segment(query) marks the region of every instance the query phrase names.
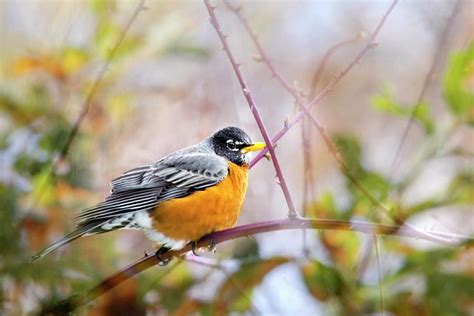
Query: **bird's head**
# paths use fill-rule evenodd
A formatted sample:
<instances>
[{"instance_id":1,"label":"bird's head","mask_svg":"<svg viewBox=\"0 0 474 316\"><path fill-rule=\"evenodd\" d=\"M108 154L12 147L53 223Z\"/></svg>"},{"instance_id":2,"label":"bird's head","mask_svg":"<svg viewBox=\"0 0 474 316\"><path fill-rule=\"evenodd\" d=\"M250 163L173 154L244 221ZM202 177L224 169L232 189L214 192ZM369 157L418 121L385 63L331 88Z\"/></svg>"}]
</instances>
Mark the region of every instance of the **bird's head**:
<instances>
[{"instance_id":1,"label":"bird's head","mask_svg":"<svg viewBox=\"0 0 474 316\"><path fill-rule=\"evenodd\" d=\"M265 147L265 143L261 142L253 142L250 138L242 129L235 127L226 127L214 133L209 139L209 141L216 154L225 158L233 163L240 165L248 165L250 160L251 152L257 151L262 149Z\"/></svg>"}]
</instances>

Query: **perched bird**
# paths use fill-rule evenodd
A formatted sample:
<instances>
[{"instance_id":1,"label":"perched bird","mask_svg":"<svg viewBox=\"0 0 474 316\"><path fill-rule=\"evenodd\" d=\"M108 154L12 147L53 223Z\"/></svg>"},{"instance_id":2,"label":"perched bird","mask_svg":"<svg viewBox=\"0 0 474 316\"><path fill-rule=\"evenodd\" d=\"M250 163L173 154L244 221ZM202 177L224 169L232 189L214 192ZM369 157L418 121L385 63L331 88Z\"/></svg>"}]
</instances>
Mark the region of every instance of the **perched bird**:
<instances>
[{"instance_id":1,"label":"perched bird","mask_svg":"<svg viewBox=\"0 0 474 316\"><path fill-rule=\"evenodd\" d=\"M198 144L179 150L164 157L155 163L130 170L111 182L111 193L103 202L84 210L76 217L77 223L76 229L55 242L44 250L33 256L32 260L38 259L66 244L82 236L102 233L118 229L141 229L152 241L166 249L179 249L188 242L197 241L207 234L234 226L239 216L241 207L247 190L248 176L249 153L264 148L266 143L253 143L248 135L242 130L236 127L227 127L218 131Z\"/></svg>"}]
</instances>

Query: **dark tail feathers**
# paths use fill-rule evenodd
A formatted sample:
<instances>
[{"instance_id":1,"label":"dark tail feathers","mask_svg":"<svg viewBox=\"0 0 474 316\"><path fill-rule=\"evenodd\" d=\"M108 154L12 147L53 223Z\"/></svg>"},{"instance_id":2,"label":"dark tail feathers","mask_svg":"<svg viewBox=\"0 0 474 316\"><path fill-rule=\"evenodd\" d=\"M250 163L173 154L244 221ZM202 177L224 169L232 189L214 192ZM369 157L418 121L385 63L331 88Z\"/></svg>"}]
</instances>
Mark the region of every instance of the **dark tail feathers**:
<instances>
[{"instance_id":1,"label":"dark tail feathers","mask_svg":"<svg viewBox=\"0 0 474 316\"><path fill-rule=\"evenodd\" d=\"M43 257L53 251L63 246L88 233L90 233L104 224L107 221L95 221L82 225L75 230L68 234L64 236L40 252L31 257L30 261L34 261L39 259Z\"/></svg>"}]
</instances>

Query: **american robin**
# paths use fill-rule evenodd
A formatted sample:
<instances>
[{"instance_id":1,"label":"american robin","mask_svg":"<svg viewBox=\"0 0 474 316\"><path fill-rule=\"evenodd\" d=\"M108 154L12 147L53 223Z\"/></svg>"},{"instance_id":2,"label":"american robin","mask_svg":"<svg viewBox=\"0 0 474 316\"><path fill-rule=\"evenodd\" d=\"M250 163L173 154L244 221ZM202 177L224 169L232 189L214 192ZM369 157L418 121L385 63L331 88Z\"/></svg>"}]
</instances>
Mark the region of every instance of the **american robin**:
<instances>
[{"instance_id":1,"label":"american robin","mask_svg":"<svg viewBox=\"0 0 474 316\"><path fill-rule=\"evenodd\" d=\"M235 127L227 127L218 131L198 144L179 150L164 157L155 163L130 170L111 182L111 193L103 202L84 210L76 217L77 223L76 229L34 256L32 260L38 259L66 244L82 236L103 233L118 229L141 229L154 242L166 249L179 249L188 242L197 241L206 234L232 227L238 219L247 188L248 176L249 153L264 148L266 143L253 143L250 138L242 129Z\"/></svg>"}]
</instances>

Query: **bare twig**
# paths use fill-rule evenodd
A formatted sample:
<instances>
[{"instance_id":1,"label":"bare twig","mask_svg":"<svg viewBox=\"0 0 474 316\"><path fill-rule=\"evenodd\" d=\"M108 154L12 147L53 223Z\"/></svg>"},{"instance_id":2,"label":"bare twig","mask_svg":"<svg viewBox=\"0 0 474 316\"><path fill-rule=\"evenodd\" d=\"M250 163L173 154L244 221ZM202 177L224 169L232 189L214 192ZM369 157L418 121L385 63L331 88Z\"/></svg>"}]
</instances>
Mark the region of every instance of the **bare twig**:
<instances>
[{"instance_id":1,"label":"bare twig","mask_svg":"<svg viewBox=\"0 0 474 316\"><path fill-rule=\"evenodd\" d=\"M445 44L455 17L459 11L462 2L461 0L457 0L455 4L443 30L440 36L431 65L425 77L423 84L416 101L407 124L403 131L401 138L394 157L392 163L391 171L389 179L392 179L397 172L400 161L400 157L405 141L412 126L417 112L420 106L426 92L430 84L433 79L433 75L437 65L440 61L442 55L443 49L442 49Z\"/></svg>"},{"instance_id":2,"label":"bare twig","mask_svg":"<svg viewBox=\"0 0 474 316\"><path fill-rule=\"evenodd\" d=\"M424 79L422 87L419 93L407 124L403 131L393 159L391 165L391 170L388 179L390 183L393 179L398 170L402 150L409 132L414 122L415 116L428 89L429 85L433 79L433 75L437 65L440 61L442 55L443 47L446 41L455 17L459 11L461 0L458 0L455 4L451 13L441 33L436 50L429 69ZM415 178L418 173L417 170L408 173L411 175L397 186L397 191L399 191L414 178ZM368 250L363 252L365 257L362 256L361 263L367 262L370 255L370 245L367 245ZM379 196L379 200L384 201L391 192L386 191ZM427 154L423 157L428 157L435 154L436 149L434 147L427 151ZM361 266L359 270L363 271L366 266ZM376 204L376 209L379 207ZM445 134L449 135L450 133Z\"/></svg>"},{"instance_id":3,"label":"bare twig","mask_svg":"<svg viewBox=\"0 0 474 316\"><path fill-rule=\"evenodd\" d=\"M205 236L197 242L196 247L207 247L211 245L216 245L225 241L256 234L277 231L296 229L319 229L353 231L373 235L389 235L440 242L427 235L420 235L412 230L406 228L393 225L385 225L367 222L357 221L347 221L324 219L312 219L293 218L287 219L261 222L237 227L213 233ZM154 255L150 255L144 257L108 278L103 281L98 285L83 295L75 295L53 306L46 311L52 313L65 310L67 308L71 310L86 304L130 278L153 266L157 265L162 262ZM161 260L165 260L180 256L192 250L192 245L188 244L184 248L177 250L171 250L160 255ZM450 234L445 237L453 239L453 243L459 241L454 239Z\"/></svg>"},{"instance_id":4,"label":"bare twig","mask_svg":"<svg viewBox=\"0 0 474 316\"><path fill-rule=\"evenodd\" d=\"M379 285L379 289L380 295L379 293L380 303L381 315L384 316L384 310L385 310L384 306L384 302L383 281L383 275L381 265L381 260L379 252L379 247L378 236L374 235L372 236L375 250L377 265L378 271Z\"/></svg>"},{"instance_id":5,"label":"bare twig","mask_svg":"<svg viewBox=\"0 0 474 316\"><path fill-rule=\"evenodd\" d=\"M315 97L316 88L319 81L325 68L327 63L332 55L339 49L348 45L355 42L362 37L358 34L355 38L339 42L330 47L323 56L316 69L313 76L310 87L310 91L308 94L311 99Z\"/></svg>"},{"instance_id":6,"label":"bare twig","mask_svg":"<svg viewBox=\"0 0 474 316\"><path fill-rule=\"evenodd\" d=\"M140 0L119 36L114 45L110 50L106 58L104 63L100 69L94 82L93 83L91 88L87 95L80 112L74 123L73 127L68 135L66 142L63 146L58 156L52 165L49 173L40 187L40 192L43 192L44 187L55 175L58 167L64 160L67 156L72 145L88 112L97 93L102 83L106 73L114 57L123 41L123 40L140 12L144 9L144 4L145 0Z\"/></svg>"},{"instance_id":7,"label":"bare twig","mask_svg":"<svg viewBox=\"0 0 474 316\"><path fill-rule=\"evenodd\" d=\"M248 104L258 126L267 146L266 149L270 152L277 177L289 208L289 216L290 218L298 216L292 197L287 185L286 180L281 169L278 159L275 152L274 147L259 113L257 106L239 68L240 66L236 61L223 33L214 11L215 7L210 4L209 0L203 0L210 16L210 21L216 31L230 62L239 82L245 98Z\"/></svg>"},{"instance_id":8,"label":"bare twig","mask_svg":"<svg viewBox=\"0 0 474 316\"><path fill-rule=\"evenodd\" d=\"M354 66L358 64L361 59L366 53L368 50L376 45L375 40L386 20L398 2L398 0L394 0L375 28L372 34L368 38L365 44L355 57L342 71L337 74L329 84L301 110L286 124L283 127L272 139L272 144L275 145L288 131L292 127L301 120L304 115L314 106L320 103L323 98L332 91L337 85ZM268 153L268 149L264 149L251 161L250 166L254 165L263 158L266 153Z\"/></svg>"},{"instance_id":9,"label":"bare twig","mask_svg":"<svg viewBox=\"0 0 474 316\"><path fill-rule=\"evenodd\" d=\"M306 114L316 127L329 149L329 150L336 160L340 168L349 180L354 183L359 190L375 205L383 209L385 214L396 223L399 225L407 225L410 229L417 230L404 223L403 219L399 218L393 211L388 209L374 196L354 177L350 171L348 166L331 138L322 125L309 111L303 104L303 99L297 91L289 85L285 78L274 66L259 41L257 36L241 13L240 10L232 6L225 0L224 1L228 8L235 13L244 26L251 37L261 56L262 61L266 64L268 69L281 84L295 99L295 101L302 109L301 113ZM374 35L380 30L382 24L380 22L374 34L370 38L364 49L368 49L375 37ZM394 0L392 5L382 19L383 22L398 0ZM357 56L361 57L364 50L362 50ZM355 63L351 63L347 69L349 69ZM325 55L329 56L329 52ZM423 234L423 232L418 233Z\"/></svg>"},{"instance_id":10,"label":"bare twig","mask_svg":"<svg viewBox=\"0 0 474 316\"><path fill-rule=\"evenodd\" d=\"M323 138L330 151L336 160L340 168L349 180L354 183L359 190L376 206L382 209L387 216L400 226L405 225L409 228L420 234L427 234L417 230L410 225L405 223L403 219L396 215L394 211L385 207L382 203L363 186L357 178L353 176L348 166L333 141L319 121L314 117L303 103L303 99L298 92L289 85L285 78L274 66L259 41L257 36L241 13L240 10L228 4L228 2L224 0L228 8L237 15L250 35L261 56L262 60L273 75L289 93L293 95L295 99L295 101L302 109L300 113L306 114L316 127ZM368 50L372 44L376 34L381 29L382 23L379 23L374 33L369 39L369 41L364 48ZM387 12L383 17L381 22L383 22L394 7L398 0L394 0ZM357 56L361 57L364 51L363 49ZM354 63L352 63L345 69L350 69ZM432 238L442 238L433 235ZM349 70L345 70L346 74Z\"/></svg>"},{"instance_id":11,"label":"bare twig","mask_svg":"<svg viewBox=\"0 0 474 316\"><path fill-rule=\"evenodd\" d=\"M285 89L288 92L296 99L300 98L299 97L295 90L289 83L284 76L280 74L273 65L273 63L266 52L258 39L257 35L250 26L247 20L240 12L241 7L236 7L231 4L228 0L223 1L227 8L233 12L241 22L244 27L248 33L251 37L260 55L260 57L265 63L272 74L282 85Z\"/></svg>"}]
</instances>

